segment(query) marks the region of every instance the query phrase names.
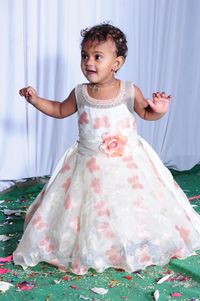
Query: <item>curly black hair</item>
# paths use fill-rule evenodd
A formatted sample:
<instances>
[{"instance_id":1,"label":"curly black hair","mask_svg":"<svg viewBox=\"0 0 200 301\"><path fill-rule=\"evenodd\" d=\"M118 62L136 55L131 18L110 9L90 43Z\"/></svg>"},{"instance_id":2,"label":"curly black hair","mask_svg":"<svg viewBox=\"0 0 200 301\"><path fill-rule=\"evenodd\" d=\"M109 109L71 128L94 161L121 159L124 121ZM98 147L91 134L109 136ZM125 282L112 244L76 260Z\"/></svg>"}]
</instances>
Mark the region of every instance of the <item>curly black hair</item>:
<instances>
[{"instance_id":1,"label":"curly black hair","mask_svg":"<svg viewBox=\"0 0 200 301\"><path fill-rule=\"evenodd\" d=\"M104 23L88 28L81 30L81 35L83 38L81 44L81 48L88 41L92 41L96 40L100 42L108 41L107 40L108 38L112 38L116 46L116 52L117 56L123 56L125 60L127 53L128 49L127 44L127 42L125 34L118 28L108 23Z\"/></svg>"}]
</instances>

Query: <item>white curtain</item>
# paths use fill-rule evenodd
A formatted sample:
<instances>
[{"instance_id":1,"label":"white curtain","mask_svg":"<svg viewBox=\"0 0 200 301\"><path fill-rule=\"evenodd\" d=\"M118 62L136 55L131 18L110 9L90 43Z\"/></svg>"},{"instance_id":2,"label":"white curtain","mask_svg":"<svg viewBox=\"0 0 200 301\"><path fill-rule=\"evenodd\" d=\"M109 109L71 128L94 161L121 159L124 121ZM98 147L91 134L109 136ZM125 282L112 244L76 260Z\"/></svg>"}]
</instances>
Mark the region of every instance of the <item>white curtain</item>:
<instances>
[{"instance_id":1,"label":"white curtain","mask_svg":"<svg viewBox=\"0 0 200 301\"><path fill-rule=\"evenodd\" d=\"M58 160L66 148L76 141L78 136L76 114L63 120L58 120L45 116L23 100L18 94L18 90L24 86L31 85L37 89L39 95L51 99L63 100L78 83L85 81L80 69L80 29L106 21L121 28L127 35L129 50L127 60L118 75L120 79L132 81L141 88L145 97L151 97L152 92L165 91L173 96L169 112L160 120L155 122L143 121L138 118L138 131L152 146L157 152L166 166L179 170L189 169L200 162L200 83L200 60L199 56L200 42L200 0L0 0L0 64L1 68L0 75L0 181L6 181L46 175L50 175Z\"/></svg>"}]
</instances>

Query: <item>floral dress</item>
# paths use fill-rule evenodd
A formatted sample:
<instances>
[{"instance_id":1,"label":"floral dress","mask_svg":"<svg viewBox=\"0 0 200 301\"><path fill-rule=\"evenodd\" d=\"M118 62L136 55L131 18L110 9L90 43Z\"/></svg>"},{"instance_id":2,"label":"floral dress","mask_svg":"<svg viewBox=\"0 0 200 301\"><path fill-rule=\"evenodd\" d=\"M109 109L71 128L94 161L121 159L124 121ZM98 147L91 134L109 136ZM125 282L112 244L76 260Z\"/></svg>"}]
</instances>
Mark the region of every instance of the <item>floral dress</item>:
<instances>
[{"instance_id":1,"label":"floral dress","mask_svg":"<svg viewBox=\"0 0 200 301\"><path fill-rule=\"evenodd\" d=\"M116 98L105 101L96 101L88 95L86 84L78 85L75 90L78 110L79 139L72 147L67 150L57 166L49 182L30 207L27 213L25 223L25 231L19 244L14 254L14 263L24 267L36 265L43 260L64 270L71 271L76 274L85 274L90 267L101 273L108 267L120 268L130 272L136 271L151 265L165 265L171 257L184 258L193 254L195 249L200 249L200 217L192 208L183 192L174 180L171 174L158 157L151 147L137 133L133 108L134 94L134 87L132 83L126 82L121 82L120 92Z\"/></svg>"}]
</instances>

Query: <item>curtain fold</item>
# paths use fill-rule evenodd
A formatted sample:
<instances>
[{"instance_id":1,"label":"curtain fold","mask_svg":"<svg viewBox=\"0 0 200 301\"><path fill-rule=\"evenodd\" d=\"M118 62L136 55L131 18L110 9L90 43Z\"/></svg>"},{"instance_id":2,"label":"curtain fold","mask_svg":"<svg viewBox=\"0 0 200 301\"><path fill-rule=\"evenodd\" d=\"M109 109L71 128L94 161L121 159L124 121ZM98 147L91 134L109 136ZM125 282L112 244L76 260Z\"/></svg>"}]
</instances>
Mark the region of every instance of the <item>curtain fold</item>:
<instances>
[{"instance_id":1,"label":"curtain fold","mask_svg":"<svg viewBox=\"0 0 200 301\"><path fill-rule=\"evenodd\" d=\"M121 28L127 35L129 50L127 60L118 75L120 79L132 81L141 88L145 97L150 98L152 93L159 90L171 94L173 98L169 111L161 120L154 122L144 121L138 118L138 130L141 136L145 138L157 152L166 166L179 170L189 169L200 162L200 121L199 117L200 109L200 61L199 57L200 37L200 1L196 0L108 0L67 0L1 0L0 5L0 30L1 48L0 63L1 67L0 78L1 85L0 96L0 181L11 180L47 175L51 174L57 162L67 147L77 140L77 118L76 114L63 120L58 120L45 116L23 100L18 93L19 89L30 84L37 89L39 95L50 99L63 100L78 83L85 81L80 69L80 30L87 27L106 21Z\"/></svg>"}]
</instances>

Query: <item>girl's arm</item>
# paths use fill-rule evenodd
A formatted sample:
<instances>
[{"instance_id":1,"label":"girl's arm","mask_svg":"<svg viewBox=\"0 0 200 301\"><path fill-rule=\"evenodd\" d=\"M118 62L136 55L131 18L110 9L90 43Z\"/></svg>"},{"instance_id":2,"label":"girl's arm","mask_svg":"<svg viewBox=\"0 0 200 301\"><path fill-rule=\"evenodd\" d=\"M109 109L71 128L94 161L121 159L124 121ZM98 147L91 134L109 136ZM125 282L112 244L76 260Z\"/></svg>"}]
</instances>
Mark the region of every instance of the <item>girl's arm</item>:
<instances>
[{"instance_id":1,"label":"girl's arm","mask_svg":"<svg viewBox=\"0 0 200 301\"><path fill-rule=\"evenodd\" d=\"M39 97L35 89L29 86L20 90L19 93L20 95L25 97L27 101L40 111L49 116L56 118L63 118L68 116L71 115L77 111L76 101L75 94L75 90L73 89L69 95L63 102L53 101Z\"/></svg>"},{"instance_id":2,"label":"girl's arm","mask_svg":"<svg viewBox=\"0 0 200 301\"><path fill-rule=\"evenodd\" d=\"M168 110L168 107L171 100L171 96L167 96L164 92L160 93L158 92L153 94L152 96L152 100L146 99L144 97L140 89L136 86L134 86L135 92L134 109L138 115L142 118L146 120L157 120L161 118Z\"/></svg>"}]
</instances>

